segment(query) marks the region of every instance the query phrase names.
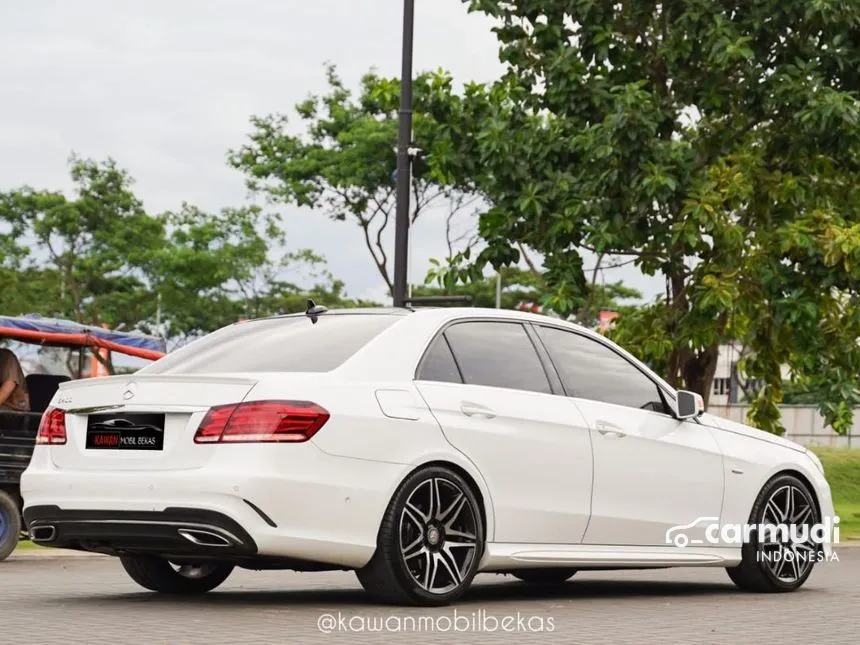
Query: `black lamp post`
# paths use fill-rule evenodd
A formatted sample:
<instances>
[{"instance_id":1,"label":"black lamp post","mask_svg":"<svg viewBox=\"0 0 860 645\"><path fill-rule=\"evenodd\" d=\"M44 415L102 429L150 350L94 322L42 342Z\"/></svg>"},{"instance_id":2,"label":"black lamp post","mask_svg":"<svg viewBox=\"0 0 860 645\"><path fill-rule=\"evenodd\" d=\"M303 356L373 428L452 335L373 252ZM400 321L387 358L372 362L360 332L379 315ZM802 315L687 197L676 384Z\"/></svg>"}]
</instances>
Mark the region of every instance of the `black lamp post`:
<instances>
[{"instance_id":1,"label":"black lamp post","mask_svg":"<svg viewBox=\"0 0 860 645\"><path fill-rule=\"evenodd\" d=\"M412 67L414 20L414 0L404 0L401 89L396 183L397 191L395 234L393 304L396 308L405 306L407 297L408 255L410 217L410 194L412 151Z\"/></svg>"}]
</instances>

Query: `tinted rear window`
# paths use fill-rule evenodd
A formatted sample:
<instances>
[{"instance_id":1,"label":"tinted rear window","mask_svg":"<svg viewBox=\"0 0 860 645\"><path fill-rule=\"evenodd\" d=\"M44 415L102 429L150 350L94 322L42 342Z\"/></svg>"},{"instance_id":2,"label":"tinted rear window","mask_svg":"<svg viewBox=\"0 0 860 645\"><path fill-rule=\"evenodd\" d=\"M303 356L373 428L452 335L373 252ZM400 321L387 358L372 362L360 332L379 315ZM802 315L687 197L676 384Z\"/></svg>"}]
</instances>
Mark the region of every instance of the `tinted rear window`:
<instances>
[{"instance_id":1,"label":"tinted rear window","mask_svg":"<svg viewBox=\"0 0 860 645\"><path fill-rule=\"evenodd\" d=\"M466 384L505 388L546 393L551 393L551 388L540 359L531 340L522 324L502 321L474 322L455 323L444 332Z\"/></svg>"},{"instance_id":2,"label":"tinted rear window","mask_svg":"<svg viewBox=\"0 0 860 645\"><path fill-rule=\"evenodd\" d=\"M371 340L402 317L397 315L373 314L322 314L315 325L308 316L300 316L239 323L214 332L179 349L141 370L141 374L196 374L226 372L325 372L337 368Z\"/></svg>"}]
</instances>

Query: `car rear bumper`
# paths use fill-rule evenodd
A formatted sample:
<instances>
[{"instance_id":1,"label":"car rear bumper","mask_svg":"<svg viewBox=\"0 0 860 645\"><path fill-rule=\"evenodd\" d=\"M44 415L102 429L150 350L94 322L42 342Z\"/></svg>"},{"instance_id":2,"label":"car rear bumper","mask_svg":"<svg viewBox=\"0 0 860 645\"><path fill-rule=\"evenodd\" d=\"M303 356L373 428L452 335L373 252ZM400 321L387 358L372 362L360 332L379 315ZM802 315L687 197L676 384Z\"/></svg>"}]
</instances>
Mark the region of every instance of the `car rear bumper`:
<instances>
[{"instance_id":1,"label":"car rear bumper","mask_svg":"<svg viewBox=\"0 0 860 645\"><path fill-rule=\"evenodd\" d=\"M289 559L346 568L361 568L374 554L381 519L396 487L412 467L406 465L330 456L309 444L271 447L248 445L225 446L202 468L179 470L71 470L58 468L40 445L22 479L25 521L29 529L54 522L57 533L53 542L39 542L60 547L107 551L120 550L165 554L182 546L182 553L239 557ZM221 535L228 533L229 545L196 544L177 531L189 523L202 525L197 529Z\"/></svg>"},{"instance_id":2,"label":"car rear bumper","mask_svg":"<svg viewBox=\"0 0 860 645\"><path fill-rule=\"evenodd\" d=\"M75 510L64 510L55 505L29 506L24 513L25 521L35 542L42 545L62 548L119 553L127 552L168 554L178 556L246 557L257 554L257 545L248 532L237 521L222 513L203 509L172 507L159 511Z\"/></svg>"}]
</instances>

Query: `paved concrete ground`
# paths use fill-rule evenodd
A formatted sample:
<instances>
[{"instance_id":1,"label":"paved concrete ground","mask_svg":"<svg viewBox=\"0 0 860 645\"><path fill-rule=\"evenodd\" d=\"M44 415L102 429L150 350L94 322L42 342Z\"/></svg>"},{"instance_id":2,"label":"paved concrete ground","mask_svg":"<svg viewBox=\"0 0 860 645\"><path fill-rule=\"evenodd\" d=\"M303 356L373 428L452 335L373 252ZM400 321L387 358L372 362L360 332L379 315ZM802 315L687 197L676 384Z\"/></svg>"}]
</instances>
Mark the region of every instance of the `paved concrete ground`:
<instances>
[{"instance_id":1,"label":"paved concrete ground","mask_svg":"<svg viewBox=\"0 0 860 645\"><path fill-rule=\"evenodd\" d=\"M46 643L181 645L228 643L250 644L359 643L631 643L642 645L657 643L734 644L857 643L860 638L860 548L837 548L839 561L819 565L803 589L790 595L753 595L736 592L722 569L680 569L653 571L580 573L559 590L536 591L508 577L481 575L466 599L455 607L427 610L372 605L350 573L237 572L218 590L200 598L165 598L141 590L128 579L117 561L102 557L47 557L25 551L0 564L0 643L35 645Z\"/></svg>"}]
</instances>

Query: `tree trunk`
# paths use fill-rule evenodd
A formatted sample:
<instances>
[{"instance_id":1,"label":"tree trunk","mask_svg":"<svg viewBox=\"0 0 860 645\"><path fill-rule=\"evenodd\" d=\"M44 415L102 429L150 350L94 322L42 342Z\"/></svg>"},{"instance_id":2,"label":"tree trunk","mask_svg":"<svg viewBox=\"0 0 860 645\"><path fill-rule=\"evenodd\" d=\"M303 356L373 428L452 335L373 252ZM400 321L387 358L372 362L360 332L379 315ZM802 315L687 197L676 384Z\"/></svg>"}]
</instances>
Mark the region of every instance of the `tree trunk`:
<instances>
[{"instance_id":1,"label":"tree trunk","mask_svg":"<svg viewBox=\"0 0 860 645\"><path fill-rule=\"evenodd\" d=\"M701 395L707 408L719 357L719 344L715 344L702 351L690 354L681 366L681 371L685 388Z\"/></svg>"},{"instance_id":2,"label":"tree trunk","mask_svg":"<svg viewBox=\"0 0 860 645\"><path fill-rule=\"evenodd\" d=\"M684 389L697 393L702 396L706 409L713 387L713 381L719 357L719 342L697 351L681 346L674 349L668 360L667 380L669 384L678 389ZM666 271L668 304L673 314L669 330L670 336L677 333L676 327L689 310L690 306L686 290L686 271L682 261L677 261L670 270ZM716 322L718 332L721 337L724 332L728 318L725 312Z\"/></svg>"}]
</instances>

